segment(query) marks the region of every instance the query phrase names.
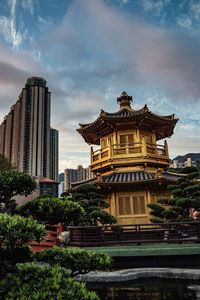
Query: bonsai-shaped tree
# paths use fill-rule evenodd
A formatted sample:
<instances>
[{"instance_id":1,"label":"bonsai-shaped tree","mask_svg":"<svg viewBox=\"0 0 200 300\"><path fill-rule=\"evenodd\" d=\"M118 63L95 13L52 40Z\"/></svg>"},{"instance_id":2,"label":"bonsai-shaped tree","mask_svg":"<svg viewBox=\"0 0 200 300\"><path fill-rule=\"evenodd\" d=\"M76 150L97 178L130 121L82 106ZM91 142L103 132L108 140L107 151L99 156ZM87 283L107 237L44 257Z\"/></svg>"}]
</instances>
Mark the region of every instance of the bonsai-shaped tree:
<instances>
[{"instance_id":1,"label":"bonsai-shaped tree","mask_svg":"<svg viewBox=\"0 0 200 300\"><path fill-rule=\"evenodd\" d=\"M16 201L12 198L17 195L24 195L26 196L32 193L36 188L36 182L27 174L12 170L3 169L1 170L0 171L0 210L3 212L10 213L8 214L13 213L14 210L16 206Z\"/></svg>"},{"instance_id":2,"label":"bonsai-shaped tree","mask_svg":"<svg viewBox=\"0 0 200 300\"><path fill-rule=\"evenodd\" d=\"M88 273L90 271L104 270L108 270L112 265L112 261L111 257L106 254L102 252L97 254L96 252L82 249L70 248L66 248L58 247L54 246L53 248L47 250L43 250L39 253L36 254L37 261L47 263L51 265L51 266L55 265L59 265L67 269L71 270L70 276L74 277L76 275Z\"/></svg>"},{"instance_id":3,"label":"bonsai-shaped tree","mask_svg":"<svg viewBox=\"0 0 200 300\"><path fill-rule=\"evenodd\" d=\"M82 206L86 213L85 218L84 216L82 224L87 225L98 225L98 223L103 224L112 224L117 222L116 218L104 210L102 209L110 207L109 206L109 204L105 202L103 195L99 194L97 189L94 185L86 184L77 188L75 193L72 196L72 201L76 202Z\"/></svg>"},{"instance_id":4,"label":"bonsai-shaped tree","mask_svg":"<svg viewBox=\"0 0 200 300\"><path fill-rule=\"evenodd\" d=\"M151 203L147 205L152 210L149 214L155 217L150 219L151 222L156 223L156 222L161 223L168 221L172 222L185 221L195 221L189 217L190 213L190 209L192 208L200 213L200 184L199 179L198 181L199 176L198 172L194 172L189 174L183 178L179 179L177 183L168 186L168 188L171 192L174 198L161 198L157 200L157 204Z\"/></svg>"},{"instance_id":5,"label":"bonsai-shaped tree","mask_svg":"<svg viewBox=\"0 0 200 300\"><path fill-rule=\"evenodd\" d=\"M42 195L20 206L16 207L16 213L26 217L31 216L39 222L50 224L58 224L60 221L66 225L79 225L82 221L85 215L85 211L79 204L67 199L68 198L61 199L46 195Z\"/></svg>"}]
</instances>

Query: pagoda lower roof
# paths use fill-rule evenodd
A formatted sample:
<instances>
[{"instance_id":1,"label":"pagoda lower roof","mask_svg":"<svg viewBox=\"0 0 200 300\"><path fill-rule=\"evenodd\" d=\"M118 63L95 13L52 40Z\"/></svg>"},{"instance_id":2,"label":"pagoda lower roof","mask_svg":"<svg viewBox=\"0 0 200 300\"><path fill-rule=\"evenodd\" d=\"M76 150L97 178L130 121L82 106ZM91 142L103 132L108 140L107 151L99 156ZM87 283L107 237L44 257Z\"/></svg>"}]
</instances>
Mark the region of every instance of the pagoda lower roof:
<instances>
[{"instance_id":1,"label":"pagoda lower roof","mask_svg":"<svg viewBox=\"0 0 200 300\"><path fill-rule=\"evenodd\" d=\"M185 175L173 173L165 172L161 172L161 176L157 177L156 172L138 171L135 171L131 172L114 172L110 174L102 176L102 180L98 181L96 177L92 178L92 179L80 182L77 182L71 183L71 189L75 189L84 184L99 184L103 185L112 184L127 184L140 183L150 181L155 181L159 179L166 181L175 182L179 180L181 178L185 176Z\"/></svg>"},{"instance_id":2,"label":"pagoda lower roof","mask_svg":"<svg viewBox=\"0 0 200 300\"><path fill-rule=\"evenodd\" d=\"M94 122L86 124L78 124L81 126L77 130L83 137L87 143L100 145L100 138L113 132L114 129L120 129L121 126L129 126L129 128L133 127L141 128L145 130L153 130L156 134L157 141L158 140L169 137L173 134L173 130L178 120L174 118L174 114L165 116L160 116L152 113L148 108L146 104L142 109L138 110L134 110L128 107L127 108L123 108L118 111L114 113L109 113L102 110L98 118Z\"/></svg>"}]
</instances>

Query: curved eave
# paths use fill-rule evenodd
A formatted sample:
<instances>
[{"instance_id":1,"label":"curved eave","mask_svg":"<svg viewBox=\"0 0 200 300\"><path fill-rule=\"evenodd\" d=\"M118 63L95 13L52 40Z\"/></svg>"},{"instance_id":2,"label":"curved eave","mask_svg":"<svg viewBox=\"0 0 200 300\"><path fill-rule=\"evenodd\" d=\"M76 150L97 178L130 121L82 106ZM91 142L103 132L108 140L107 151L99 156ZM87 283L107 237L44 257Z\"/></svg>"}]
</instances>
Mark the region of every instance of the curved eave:
<instances>
[{"instance_id":1,"label":"curved eave","mask_svg":"<svg viewBox=\"0 0 200 300\"><path fill-rule=\"evenodd\" d=\"M163 172L160 176L156 176L155 172L138 171L135 171L131 172L114 172L108 175L104 175L100 181L98 181L96 177L93 178L89 180L87 180L80 182L71 183L71 188L72 190L84 184L94 184L100 186L113 186L120 185L122 186L127 184L133 186L131 185L151 184L161 182L164 184L175 183L181 178L185 176L185 175L167 172Z\"/></svg>"},{"instance_id":2,"label":"curved eave","mask_svg":"<svg viewBox=\"0 0 200 300\"><path fill-rule=\"evenodd\" d=\"M112 114L102 111L99 116L94 122L86 124L78 124L81 126L77 130L83 137L85 141L89 144L93 144L100 145L100 137L106 134L112 133L113 129L116 124L123 123L137 122L139 125L142 120L143 122L143 127L145 123L149 126L156 125L154 130L159 129L156 133L156 139L159 140L168 137L170 137L173 133L174 128L178 120L174 118L174 114L167 116L159 116L149 111L148 108L143 108L143 109L136 111L128 109L123 109L117 112ZM163 131L159 131L162 127Z\"/></svg>"}]
</instances>

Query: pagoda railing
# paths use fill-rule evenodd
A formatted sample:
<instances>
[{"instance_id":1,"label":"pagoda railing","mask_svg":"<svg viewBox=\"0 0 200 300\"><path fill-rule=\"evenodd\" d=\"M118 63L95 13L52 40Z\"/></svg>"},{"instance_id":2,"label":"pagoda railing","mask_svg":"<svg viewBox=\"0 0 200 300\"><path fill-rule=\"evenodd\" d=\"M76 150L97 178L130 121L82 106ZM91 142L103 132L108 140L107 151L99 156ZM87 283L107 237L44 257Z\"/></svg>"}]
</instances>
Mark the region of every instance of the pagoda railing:
<instances>
[{"instance_id":1,"label":"pagoda railing","mask_svg":"<svg viewBox=\"0 0 200 300\"><path fill-rule=\"evenodd\" d=\"M175 223L137 224L130 225L96 226L68 226L69 234L69 245L74 246L96 246L126 244L136 244L140 245L143 243L183 243L200 242L200 222L173 222Z\"/></svg>"},{"instance_id":2,"label":"pagoda railing","mask_svg":"<svg viewBox=\"0 0 200 300\"><path fill-rule=\"evenodd\" d=\"M168 160L168 148L166 143L163 145L153 144L147 143L143 140L142 142L139 142L131 144L116 144L110 145L100 149L93 151L93 148L91 148L91 164L94 164L103 161L103 162L111 158L116 159L114 158L127 157L138 157L142 155L143 156L160 157L167 158Z\"/></svg>"}]
</instances>

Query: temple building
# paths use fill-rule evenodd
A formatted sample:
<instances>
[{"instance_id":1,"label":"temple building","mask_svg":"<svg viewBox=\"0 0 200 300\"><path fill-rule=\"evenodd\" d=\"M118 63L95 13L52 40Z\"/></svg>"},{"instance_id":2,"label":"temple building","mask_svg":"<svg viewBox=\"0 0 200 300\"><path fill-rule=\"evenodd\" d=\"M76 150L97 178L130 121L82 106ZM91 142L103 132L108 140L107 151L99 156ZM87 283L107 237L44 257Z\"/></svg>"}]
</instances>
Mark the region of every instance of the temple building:
<instances>
[{"instance_id":1,"label":"temple building","mask_svg":"<svg viewBox=\"0 0 200 300\"><path fill-rule=\"evenodd\" d=\"M167 143L166 139L162 144L160 141L171 136L178 119L174 119L174 114L166 116L160 116L151 112L146 105L141 110L135 110L131 108L132 97L123 92L117 100L121 108L116 112L112 113L108 113L102 110L99 116L94 122L87 124L80 124L78 131L89 145L99 145L99 149L94 151L91 146L91 170L97 176L93 179L87 182L95 184L100 191L105 196L106 200L110 205L109 212L117 218L118 224L134 224L149 223L149 210L146 205L149 203L155 203L158 198L171 196L167 187L170 183L178 180L181 176L167 172L170 162ZM81 182L71 184L72 189L75 189Z\"/></svg>"}]
</instances>

